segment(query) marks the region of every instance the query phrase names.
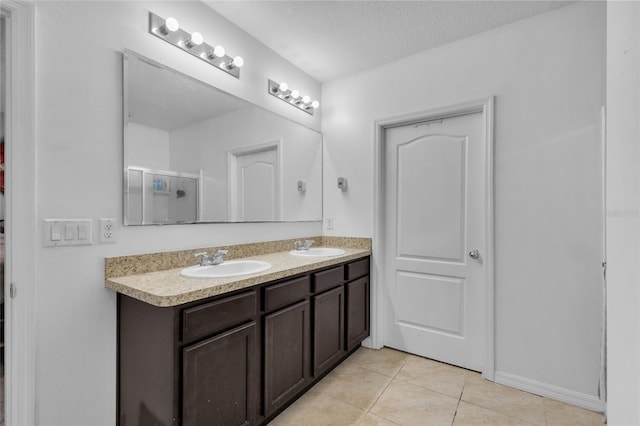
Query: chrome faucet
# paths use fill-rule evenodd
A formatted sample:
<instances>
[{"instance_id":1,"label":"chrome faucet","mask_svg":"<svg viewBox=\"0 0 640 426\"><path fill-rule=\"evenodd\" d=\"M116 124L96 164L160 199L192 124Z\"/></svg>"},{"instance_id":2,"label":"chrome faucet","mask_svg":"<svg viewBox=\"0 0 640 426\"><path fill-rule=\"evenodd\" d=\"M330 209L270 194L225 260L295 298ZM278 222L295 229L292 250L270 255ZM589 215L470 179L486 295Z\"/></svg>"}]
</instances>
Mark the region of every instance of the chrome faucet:
<instances>
[{"instance_id":1,"label":"chrome faucet","mask_svg":"<svg viewBox=\"0 0 640 426\"><path fill-rule=\"evenodd\" d=\"M217 265L223 263L224 257L228 252L228 250L218 250L213 256L209 256L207 252L203 252L195 254L196 257L200 256L200 266Z\"/></svg>"},{"instance_id":2,"label":"chrome faucet","mask_svg":"<svg viewBox=\"0 0 640 426\"><path fill-rule=\"evenodd\" d=\"M310 246L316 242L313 240L305 240L304 242L300 241L296 241L294 242L295 248L295 250L301 251L304 250L309 250Z\"/></svg>"}]
</instances>

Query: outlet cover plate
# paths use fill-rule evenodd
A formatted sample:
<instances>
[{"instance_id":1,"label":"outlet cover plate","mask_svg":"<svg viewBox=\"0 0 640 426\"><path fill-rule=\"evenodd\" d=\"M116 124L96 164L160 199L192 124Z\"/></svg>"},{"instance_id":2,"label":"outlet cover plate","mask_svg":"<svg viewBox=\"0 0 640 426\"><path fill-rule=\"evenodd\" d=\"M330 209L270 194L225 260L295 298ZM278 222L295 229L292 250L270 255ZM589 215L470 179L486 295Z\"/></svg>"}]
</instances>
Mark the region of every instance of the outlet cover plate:
<instances>
[{"instance_id":1,"label":"outlet cover plate","mask_svg":"<svg viewBox=\"0 0 640 426\"><path fill-rule=\"evenodd\" d=\"M117 220L113 218L100 218L99 223L99 243L115 243L117 240L118 229Z\"/></svg>"}]
</instances>

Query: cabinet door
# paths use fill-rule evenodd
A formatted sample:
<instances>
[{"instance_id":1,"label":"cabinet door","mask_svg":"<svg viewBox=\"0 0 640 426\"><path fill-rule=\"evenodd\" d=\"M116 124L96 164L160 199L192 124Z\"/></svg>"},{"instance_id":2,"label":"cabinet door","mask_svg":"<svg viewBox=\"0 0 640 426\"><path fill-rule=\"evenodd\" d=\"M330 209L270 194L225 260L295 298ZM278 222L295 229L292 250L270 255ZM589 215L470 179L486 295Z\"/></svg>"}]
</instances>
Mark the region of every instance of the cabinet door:
<instances>
[{"instance_id":1,"label":"cabinet door","mask_svg":"<svg viewBox=\"0 0 640 426\"><path fill-rule=\"evenodd\" d=\"M346 284L347 296L347 313L346 317L347 323L347 350L350 351L364 340L369 334L369 276L364 277Z\"/></svg>"},{"instance_id":2,"label":"cabinet door","mask_svg":"<svg viewBox=\"0 0 640 426\"><path fill-rule=\"evenodd\" d=\"M317 376L333 365L341 358L344 353L344 289L342 285L341 286L321 294L314 297L314 375Z\"/></svg>"},{"instance_id":3,"label":"cabinet door","mask_svg":"<svg viewBox=\"0 0 640 426\"><path fill-rule=\"evenodd\" d=\"M253 322L190 346L183 349L182 424L186 426L199 425L251 425L255 423L256 407L256 324Z\"/></svg>"},{"instance_id":4,"label":"cabinet door","mask_svg":"<svg viewBox=\"0 0 640 426\"><path fill-rule=\"evenodd\" d=\"M264 321L264 387L264 403L265 415L268 415L285 403L307 385L310 377L310 302L306 300L294 305L265 316Z\"/></svg>"}]
</instances>

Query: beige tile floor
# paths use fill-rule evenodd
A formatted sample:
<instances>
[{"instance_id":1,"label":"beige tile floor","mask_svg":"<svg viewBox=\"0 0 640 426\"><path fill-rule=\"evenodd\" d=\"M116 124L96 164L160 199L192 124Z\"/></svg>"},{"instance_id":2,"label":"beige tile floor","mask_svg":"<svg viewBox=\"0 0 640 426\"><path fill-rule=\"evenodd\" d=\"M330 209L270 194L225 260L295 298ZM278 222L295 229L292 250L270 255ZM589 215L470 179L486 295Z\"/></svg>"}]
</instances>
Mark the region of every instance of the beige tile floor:
<instances>
[{"instance_id":1,"label":"beige tile floor","mask_svg":"<svg viewBox=\"0 0 640 426\"><path fill-rule=\"evenodd\" d=\"M603 426L603 415L483 380L478 373L386 348L379 350L361 348L271 422L269 426L293 425L297 426L400 425L558 425Z\"/></svg>"}]
</instances>

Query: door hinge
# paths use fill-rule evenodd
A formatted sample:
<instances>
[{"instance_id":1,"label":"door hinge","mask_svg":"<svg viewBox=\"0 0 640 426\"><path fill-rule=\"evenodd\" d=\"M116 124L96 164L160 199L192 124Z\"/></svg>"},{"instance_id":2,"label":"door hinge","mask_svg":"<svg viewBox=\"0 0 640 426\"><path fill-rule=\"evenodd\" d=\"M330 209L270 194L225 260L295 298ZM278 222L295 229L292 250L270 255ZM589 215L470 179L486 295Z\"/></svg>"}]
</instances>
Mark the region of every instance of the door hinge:
<instances>
[{"instance_id":1,"label":"door hinge","mask_svg":"<svg viewBox=\"0 0 640 426\"><path fill-rule=\"evenodd\" d=\"M10 283L10 285L9 294L11 298L15 298L17 293L17 291L16 287L14 283Z\"/></svg>"},{"instance_id":2,"label":"door hinge","mask_svg":"<svg viewBox=\"0 0 640 426\"><path fill-rule=\"evenodd\" d=\"M604 278L606 279L607 262L605 261L602 262L603 274Z\"/></svg>"}]
</instances>

